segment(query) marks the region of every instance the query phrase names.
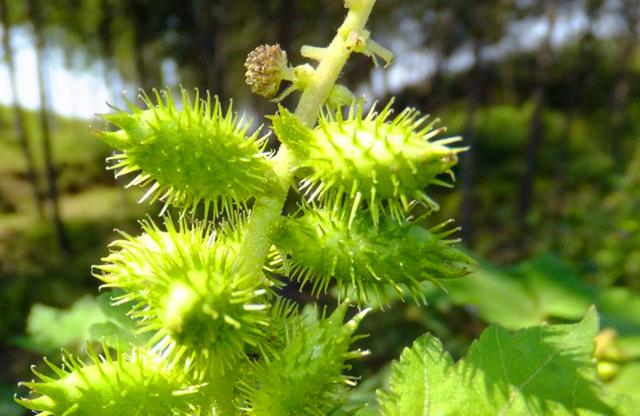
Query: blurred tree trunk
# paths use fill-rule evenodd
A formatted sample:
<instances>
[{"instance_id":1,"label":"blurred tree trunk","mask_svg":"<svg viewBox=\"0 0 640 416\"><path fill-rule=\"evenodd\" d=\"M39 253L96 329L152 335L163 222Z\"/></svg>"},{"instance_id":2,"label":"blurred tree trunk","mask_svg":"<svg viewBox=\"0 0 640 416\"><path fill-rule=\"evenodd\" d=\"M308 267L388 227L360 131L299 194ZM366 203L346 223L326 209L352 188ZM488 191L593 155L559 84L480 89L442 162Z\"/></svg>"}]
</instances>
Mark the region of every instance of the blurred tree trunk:
<instances>
[{"instance_id":1,"label":"blurred tree trunk","mask_svg":"<svg viewBox=\"0 0 640 416\"><path fill-rule=\"evenodd\" d=\"M505 104L512 106L516 106L518 102L516 78L515 54L512 52L503 57L500 66L501 73L503 81L503 91L502 98Z\"/></svg>"},{"instance_id":2,"label":"blurred tree trunk","mask_svg":"<svg viewBox=\"0 0 640 416\"><path fill-rule=\"evenodd\" d=\"M444 86L445 66L449 53L447 50L447 41L449 21L446 17L451 16L447 13L441 13L443 22L439 21L439 28L437 25L433 30L434 32L441 31L443 35L435 35L431 45L434 55L434 67L433 72L429 78L425 81L423 92L424 99L421 104L426 108L445 108L449 101L448 98L449 90Z\"/></svg>"},{"instance_id":3,"label":"blurred tree trunk","mask_svg":"<svg viewBox=\"0 0 640 416\"><path fill-rule=\"evenodd\" d=\"M157 85L157 83L152 75L152 73L147 64L147 59L146 55L148 54L147 49L138 30L136 28L133 41L134 43L134 48L133 52L134 56L134 61L140 87L148 93Z\"/></svg>"},{"instance_id":4,"label":"blurred tree trunk","mask_svg":"<svg viewBox=\"0 0 640 416\"><path fill-rule=\"evenodd\" d=\"M559 140L556 146L554 158L553 173L553 185L550 196L547 202L548 215L556 225L561 222L564 215L565 203L565 195L566 163L570 156L570 140L573 130L575 114L573 109L576 103L574 88L577 87L573 79L567 81L567 91L563 106L565 112ZM554 226L551 231L552 236L551 243L554 244L564 241L561 237L562 227ZM561 247L554 247L554 249L561 250Z\"/></svg>"},{"instance_id":5,"label":"blurred tree trunk","mask_svg":"<svg viewBox=\"0 0 640 416\"><path fill-rule=\"evenodd\" d=\"M61 218L59 207L59 195L56 180L56 174L53 161L51 146L51 135L49 121L48 106L46 94L48 87L45 80L43 64L43 59L44 45L42 16L40 14L40 5L37 0L27 0L28 11L28 15L34 31L36 51L36 66L39 90L40 108L40 124L42 132L42 138L45 169L45 173L52 214L52 219L59 246L63 253L68 254L71 248L64 225Z\"/></svg>"},{"instance_id":6,"label":"blurred tree trunk","mask_svg":"<svg viewBox=\"0 0 640 416\"><path fill-rule=\"evenodd\" d=\"M440 51L436 51L434 70L425 82L421 92L422 98L420 102L420 107L432 109L446 108L449 102L449 90L444 86L445 78L445 66L447 59L444 53Z\"/></svg>"},{"instance_id":7,"label":"blurred tree trunk","mask_svg":"<svg viewBox=\"0 0 640 416\"><path fill-rule=\"evenodd\" d=\"M217 95L224 101L226 99L225 82L226 54L224 46L227 23L225 17L229 12L227 2L212 2L205 0L191 0L191 10L195 24L194 35L196 42L195 58L199 69L196 75L198 86L202 89L208 90Z\"/></svg>"},{"instance_id":8,"label":"blurred tree trunk","mask_svg":"<svg viewBox=\"0 0 640 416\"><path fill-rule=\"evenodd\" d=\"M13 98L13 102L14 120L16 132L27 166L27 177L30 183L36 210L40 219L44 219L44 203L39 184L37 171L32 153L30 140L26 127L25 116L19 101L13 50L10 39L11 27L11 23L8 6L6 0L0 0L0 20L3 27L2 44L8 68L10 85Z\"/></svg>"},{"instance_id":9,"label":"blurred tree trunk","mask_svg":"<svg viewBox=\"0 0 640 416\"><path fill-rule=\"evenodd\" d=\"M538 154L543 141L543 117L546 89L549 77L548 73L552 62L552 37L555 27L559 0L546 0L545 12L547 23L547 31L538 52L536 82L531 99L533 110L530 122L529 134L525 150L525 169L520 188L520 193L518 203L517 222L522 237L527 230L527 218L534 200L534 183L536 176Z\"/></svg>"},{"instance_id":10,"label":"blurred tree trunk","mask_svg":"<svg viewBox=\"0 0 640 416\"><path fill-rule=\"evenodd\" d=\"M433 51L435 64L433 73L425 83L422 102L420 103L423 108L446 108L449 103L449 90L445 84L446 63L456 47L456 42L452 40L452 29L454 25L455 13L447 7L440 6L440 8L435 10L437 17L430 28L428 28L429 34L425 44L428 47Z\"/></svg>"},{"instance_id":11,"label":"blurred tree trunk","mask_svg":"<svg viewBox=\"0 0 640 416\"><path fill-rule=\"evenodd\" d=\"M620 55L617 60L619 66L611 101L612 109L610 132L612 139L612 154L615 164L615 170L619 172L623 172L625 168L625 150L624 146L625 128L631 82L633 60L638 48L638 25L640 22L640 5L637 0L623 0L622 5L621 14L626 23L626 33L623 39L620 51Z\"/></svg>"},{"instance_id":12,"label":"blurred tree trunk","mask_svg":"<svg viewBox=\"0 0 640 416\"><path fill-rule=\"evenodd\" d=\"M292 25L296 20L296 0L280 0L280 5L278 13L279 18L278 27L278 34L277 38L283 50L290 50L292 43Z\"/></svg>"},{"instance_id":13,"label":"blurred tree trunk","mask_svg":"<svg viewBox=\"0 0 640 416\"><path fill-rule=\"evenodd\" d=\"M139 82L140 87L149 94L152 89L161 87L160 65L156 62L151 49L150 40L151 36L149 32L151 31L150 26L152 2L145 0L128 0L126 3L128 7L127 13L132 20L133 30L133 59Z\"/></svg>"},{"instance_id":14,"label":"blurred tree trunk","mask_svg":"<svg viewBox=\"0 0 640 416\"><path fill-rule=\"evenodd\" d=\"M100 0L101 17L98 24L97 33L101 50L101 54L104 60L104 71L103 75L106 87L109 92L110 96L114 103L117 99L119 93L116 88L114 65L115 60L113 28L114 14L113 5L109 4L109 0Z\"/></svg>"},{"instance_id":15,"label":"blurred tree trunk","mask_svg":"<svg viewBox=\"0 0 640 416\"><path fill-rule=\"evenodd\" d=\"M214 88L222 100L230 100L230 93L226 85L226 74L228 70L228 60L226 42L231 40L226 37L229 25L229 20L227 17L231 8L228 1L219 1L214 10L214 20L216 24L214 36L214 57L211 75L211 79L209 88Z\"/></svg>"},{"instance_id":16,"label":"blurred tree trunk","mask_svg":"<svg viewBox=\"0 0 640 416\"><path fill-rule=\"evenodd\" d=\"M451 0L447 2L453 7L451 25L459 21L460 25L456 29L446 28L453 34L460 30L472 45L473 65L469 78L467 112L464 132L465 144L471 148L461 156L461 175L462 201L460 207L460 214L462 229L462 238L469 247L473 247L474 241L474 213L476 205L475 178L477 169L476 164L476 114L481 102L485 100L488 92L486 64L484 54L486 47L493 44L503 38L512 0L496 0L477 2L477 6L471 8L468 1L460 0L456 1ZM449 26L445 20L445 27Z\"/></svg>"},{"instance_id":17,"label":"blurred tree trunk","mask_svg":"<svg viewBox=\"0 0 640 416\"><path fill-rule=\"evenodd\" d=\"M475 128L477 108L479 106L482 94L484 80L483 43L478 39L474 39L473 46L474 65L469 80L470 85L468 87L469 94L464 132L464 144L470 148L461 155L461 169L460 173L461 179L462 201L460 209L460 213L463 241L469 247L473 247L474 235L474 231L473 216L475 204L475 194L474 190L475 176L475 147L476 142L475 137Z\"/></svg>"},{"instance_id":18,"label":"blurred tree trunk","mask_svg":"<svg viewBox=\"0 0 640 416\"><path fill-rule=\"evenodd\" d=\"M565 92L563 105L564 118L560 138L556 146L554 160L554 183L550 201L551 214L555 222L561 221L564 215L565 205L565 189L567 177L567 161L571 156L571 138L574 128L574 124L577 114L576 106L581 102L587 101L587 96L593 88L597 88L597 81L594 69L598 65L599 55L599 47L594 32L594 27L599 11L603 4L601 0L592 0L587 10L588 24L578 43L578 53L568 66L564 70L566 75L564 80ZM557 244L562 244L561 227L553 227L552 241ZM561 250L557 245L554 249Z\"/></svg>"}]
</instances>

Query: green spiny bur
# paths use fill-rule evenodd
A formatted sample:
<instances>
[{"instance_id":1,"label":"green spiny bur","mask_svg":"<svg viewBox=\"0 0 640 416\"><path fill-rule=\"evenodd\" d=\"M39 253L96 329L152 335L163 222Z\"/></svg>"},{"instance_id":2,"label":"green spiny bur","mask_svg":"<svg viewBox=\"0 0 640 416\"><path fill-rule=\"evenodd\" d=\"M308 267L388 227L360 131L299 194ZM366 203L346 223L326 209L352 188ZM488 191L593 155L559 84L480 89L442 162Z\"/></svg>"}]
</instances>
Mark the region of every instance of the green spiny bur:
<instances>
[{"instance_id":1,"label":"green spiny bur","mask_svg":"<svg viewBox=\"0 0 640 416\"><path fill-rule=\"evenodd\" d=\"M348 221L350 210L339 205L329 208L307 207L301 210L304 215L286 218L279 233L275 237L275 244L281 253L280 262L284 273L306 284L312 285L312 292L316 294L326 292L332 279L336 280L340 294L356 293L358 302L367 302L372 296L381 302L385 300L385 286L392 286L402 297L409 296L423 301L424 282L429 281L439 285L439 280L465 276L475 268L475 261L450 245L456 241L446 238L458 229L447 229L444 224L429 231L412 222L398 223L386 217L376 228L371 217L360 215L350 225Z\"/></svg>"},{"instance_id":2,"label":"green spiny bur","mask_svg":"<svg viewBox=\"0 0 640 416\"><path fill-rule=\"evenodd\" d=\"M349 368L345 361L363 356L366 352L349 350L351 344L358 338L353 335L367 311L360 312L347 323L343 323L349 305L345 301L328 317L317 318L315 314L303 315L291 320L288 327L284 348L263 362L255 364L248 382L244 383L243 389L245 393L247 414L259 416L310 415L325 415L329 409L341 400L345 384L353 384L353 379L343 373Z\"/></svg>"},{"instance_id":3,"label":"green spiny bur","mask_svg":"<svg viewBox=\"0 0 640 416\"><path fill-rule=\"evenodd\" d=\"M115 299L117 303L132 303L131 316L140 320L140 331L155 333L150 342L157 348L173 350L201 363L202 368L231 366L239 359L243 358L245 345L256 345L264 335L264 329L268 324L268 297L271 284L263 275L255 276L236 274L236 266L241 226L227 225L217 236L210 227L200 223L190 228L182 221L178 229L168 217L165 221L165 232L149 221L142 222L144 234L135 237L124 234L124 239L112 243L112 252L97 269L96 276L104 282L104 286L124 289L127 293Z\"/></svg>"},{"instance_id":4,"label":"green spiny bur","mask_svg":"<svg viewBox=\"0 0 640 416\"><path fill-rule=\"evenodd\" d=\"M148 109L144 110L130 104L131 113L121 112L102 116L121 129L114 132L105 131L99 132L99 137L109 145L122 152L108 159L114 163L109 168L116 171L116 176L139 172L128 186L138 185L149 188L141 200L163 200L166 207L170 204L186 209L194 210L201 202L207 210L212 209L215 214L221 211L231 212L234 203L244 205L251 199L268 189L268 182L273 176L269 159L264 152L266 137L259 138L259 130L249 136L248 131L250 124L244 117L238 118L230 107L225 113L217 97L200 100L198 93L192 103L186 91L182 90L182 110L177 108L169 91L156 92L156 103L146 96L142 99Z\"/></svg>"},{"instance_id":5,"label":"green spiny bur","mask_svg":"<svg viewBox=\"0 0 640 416\"><path fill-rule=\"evenodd\" d=\"M201 386L192 384L189 379L189 369L181 367L174 362L144 350L135 350L128 354L119 353L115 356L107 350L101 357L90 349L91 364L86 364L68 354L63 355L63 367L58 367L45 359L45 362L56 375L50 377L34 369L32 370L40 381L24 382L20 384L31 389L32 397L16 399L20 404L37 412L38 416L57 415L125 416L146 415L164 415L177 416L200 415L200 409L193 404Z\"/></svg>"},{"instance_id":6,"label":"green spiny bur","mask_svg":"<svg viewBox=\"0 0 640 416\"><path fill-rule=\"evenodd\" d=\"M460 141L458 137L433 140L444 128L435 129L436 120L426 123L428 116L422 117L416 110L406 109L392 119L391 101L378 115L373 108L365 115L360 105L351 106L347 118L343 117L342 112L323 112L316 129L308 129L284 109L280 108L280 115L273 118L274 131L280 140L290 147L296 158L294 164L298 171L297 176L301 177L300 187L310 201L348 195L353 201L355 210L365 200L375 224L382 215L390 216L399 221L403 220L417 201L430 209L437 209L437 205L424 193L424 188L430 184L451 185L437 177L442 174L452 175L451 169L457 162L457 154L464 148L451 148L446 145Z\"/></svg>"}]
</instances>

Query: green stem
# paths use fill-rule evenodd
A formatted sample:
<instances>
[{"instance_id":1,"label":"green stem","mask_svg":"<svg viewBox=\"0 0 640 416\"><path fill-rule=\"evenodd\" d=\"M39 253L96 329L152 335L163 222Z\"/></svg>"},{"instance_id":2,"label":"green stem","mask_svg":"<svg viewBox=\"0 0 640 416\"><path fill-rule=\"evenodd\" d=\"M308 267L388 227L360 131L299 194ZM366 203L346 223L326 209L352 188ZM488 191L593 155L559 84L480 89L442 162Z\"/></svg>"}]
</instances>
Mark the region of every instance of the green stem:
<instances>
[{"instance_id":1,"label":"green stem","mask_svg":"<svg viewBox=\"0 0 640 416\"><path fill-rule=\"evenodd\" d=\"M348 41L351 34L357 34L363 31L376 0L365 0L358 2L354 1L348 14L331 43L326 50L324 55L314 73L313 82L303 93L294 114L307 126L312 127L316 122L319 109L326 101L332 88L337 80L353 49L348 47Z\"/></svg>"},{"instance_id":2,"label":"green stem","mask_svg":"<svg viewBox=\"0 0 640 416\"><path fill-rule=\"evenodd\" d=\"M353 50L349 45L350 37L361 33L364 29L376 0L346 0L345 5L350 9L345 19L314 72L312 82L303 93L296 109L295 114L303 123L310 127L314 126L317 120L319 110L326 101L342 70ZM273 159L275 173L278 179L278 185L271 194L257 198L247 225L240 249L242 256L242 263L239 270L241 274L258 274L262 269L271 244L271 237L281 218L281 212L293 180L293 176L290 168L291 162L291 156L285 145L281 144L279 151Z\"/></svg>"}]
</instances>

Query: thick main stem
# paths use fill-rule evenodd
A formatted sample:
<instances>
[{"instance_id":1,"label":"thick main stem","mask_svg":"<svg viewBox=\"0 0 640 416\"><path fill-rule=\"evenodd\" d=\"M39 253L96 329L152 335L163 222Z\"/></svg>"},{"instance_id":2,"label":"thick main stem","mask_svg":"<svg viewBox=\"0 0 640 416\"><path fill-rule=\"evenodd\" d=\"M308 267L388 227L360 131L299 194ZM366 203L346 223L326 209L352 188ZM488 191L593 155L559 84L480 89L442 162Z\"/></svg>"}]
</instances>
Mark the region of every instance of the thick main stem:
<instances>
[{"instance_id":1,"label":"thick main stem","mask_svg":"<svg viewBox=\"0 0 640 416\"><path fill-rule=\"evenodd\" d=\"M351 53L353 48L349 47L350 37L356 36L363 31L376 0L345 0L345 6L349 8L349 12L326 51L314 73L312 82L303 93L296 109L295 114L303 123L310 127L315 125L320 108L326 101L330 92L339 76ZM271 245L271 237L281 218L281 212L293 179L290 165L291 157L285 145L281 144L280 148L273 160L278 184L277 189L271 194L257 198L246 228L240 249L242 256L242 263L239 270L240 274L258 274L262 269L269 249Z\"/></svg>"}]
</instances>

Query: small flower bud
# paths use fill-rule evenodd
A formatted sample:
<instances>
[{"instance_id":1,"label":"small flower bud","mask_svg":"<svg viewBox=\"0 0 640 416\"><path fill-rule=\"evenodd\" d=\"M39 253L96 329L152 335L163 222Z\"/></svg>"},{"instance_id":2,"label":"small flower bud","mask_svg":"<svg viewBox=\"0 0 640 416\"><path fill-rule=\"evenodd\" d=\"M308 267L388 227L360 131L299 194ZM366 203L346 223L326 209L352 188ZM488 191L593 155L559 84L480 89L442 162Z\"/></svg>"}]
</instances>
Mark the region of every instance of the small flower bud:
<instances>
[{"instance_id":1,"label":"small flower bud","mask_svg":"<svg viewBox=\"0 0 640 416\"><path fill-rule=\"evenodd\" d=\"M245 62L246 72L246 82L251 88L252 92L263 96L267 98L272 98L276 94L285 75L287 68L287 57L286 52L281 49L279 44L273 45L260 45L249 54Z\"/></svg>"},{"instance_id":2,"label":"small flower bud","mask_svg":"<svg viewBox=\"0 0 640 416\"><path fill-rule=\"evenodd\" d=\"M346 87L339 84L335 84L331 90L329 96L327 100L327 105L332 109L340 109L341 107L353 104L356 98L352 92Z\"/></svg>"}]
</instances>

